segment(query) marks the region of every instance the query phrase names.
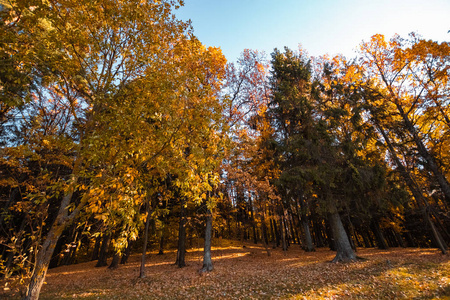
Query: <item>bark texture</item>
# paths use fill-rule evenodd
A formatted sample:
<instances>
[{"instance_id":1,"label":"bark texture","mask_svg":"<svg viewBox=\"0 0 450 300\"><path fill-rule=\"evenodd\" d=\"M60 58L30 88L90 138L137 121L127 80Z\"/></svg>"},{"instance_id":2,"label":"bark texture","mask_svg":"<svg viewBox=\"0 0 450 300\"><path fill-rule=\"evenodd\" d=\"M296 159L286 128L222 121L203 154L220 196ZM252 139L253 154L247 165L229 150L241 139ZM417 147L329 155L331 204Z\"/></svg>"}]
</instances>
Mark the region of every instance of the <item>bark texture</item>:
<instances>
[{"instance_id":1,"label":"bark texture","mask_svg":"<svg viewBox=\"0 0 450 300\"><path fill-rule=\"evenodd\" d=\"M186 265L185 261L186 245L186 208L183 201L181 204L180 220L179 225L178 247L177 252L177 258L175 264L179 267L185 267Z\"/></svg>"},{"instance_id":2,"label":"bark texture","mask_svg":"<svg viewBox=\"0 0 450 300\"><path fill-rule=\"evenodd\" d=\"M109 233L105 233L102 240L102 244L100 249L99 256L97 263L95 266L96 267L101 267L109 265L107 264L108 250L111 236Z\"/></svg>"},{"instance_id":3,"label":"bark texture","mask_svg":"<svg viewBox=\"0 0 450 300\"><path fill-rule=\"evenodd\" d=\"M205 233L204 248L203 265L201 270L200 271L201 273L213 271L213 267L211 255L211 249L212 227L212 215L210 210L208 209L207 213L206 224Z\"/></svg>"},{"instance_id":4,"label":"bark texture","mask_svg":"<svg viewBox=\"0 0 450 300\"><path fill-rule=\"evenodd\" d=\"M315 249L312 240L309 224L309 222L306 216L303 216L302 219L302 224L305 236L305 243L304 250L307 252L311 252L315 251Z\"/></svg>"},{"instance_id":5,"label":"bark texture","mask_svg":"<svg viewBox=\"0 0 450 300\"><path fill-rule=\"evenodd\" d=\"M73 212L69 215L68 208L72 198L78 178L76 174L81 160L77 160L74 169L69 190L62 199L57 216L48 233L41 247L38 251L33 271L24 299L27 300L35 300L39 298L40 291L45 279L51 259L53 255L57 242L65 228L71 224L86 202L86 199L82 199Z\"/></svg>"},{"instance_id":6,"label":"bark texture","mask_svg":"<svg viewBox=\"0 0 450 300\"><path fill-rule=\"evenodd\" d=\"M342 223L341 218L336 208L333 203L330 212L330 225L337 253L335 258L331 261L334 263L341 262L348 262L355 261L357 258L355 253L351 246L346 232Z\"/></svg>"},{"instance_id":7,"label":"bark texture","mask_svg":"<svg viewBox=\"0 0 450 300\"><path fill-rule=\"evenodd\" d=\"M140 271L139 278L144 278L146 277L145 272L146 254L147 250L148 238L149 228L151 216L150 211L150 206L151 205L147 204L147 216L145 225L144 240L142 253L141 260Z\"/></svg>"}]
</instances>

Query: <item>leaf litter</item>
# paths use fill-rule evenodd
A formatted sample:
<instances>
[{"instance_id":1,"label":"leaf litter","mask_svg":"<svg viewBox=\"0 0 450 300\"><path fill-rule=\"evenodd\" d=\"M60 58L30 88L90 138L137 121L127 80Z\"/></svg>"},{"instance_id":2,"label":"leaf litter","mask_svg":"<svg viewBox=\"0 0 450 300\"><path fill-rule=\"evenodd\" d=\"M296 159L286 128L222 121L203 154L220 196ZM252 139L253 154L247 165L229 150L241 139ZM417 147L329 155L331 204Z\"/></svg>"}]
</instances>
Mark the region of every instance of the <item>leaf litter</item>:
<instances>
[{"instance_id":1,"label":"leaf litter","mask_svg":"<svg viewBox=\"0 0 450 300\"><path fill-rule=\"evenodd\" d=\"M283 299L450 299L450 255L442 255L437 249L393 248L388 250L368 249L358 249L358 255L367 260L346 264L334 264L330 263L336 253L327 249L319 249L315 252L307 253L294 244L286 253L279 249L271 249L271 257L261 245L248 244L241 245L214 247L212 252L214 269L211 273L199 274L198 270L202 268L202 249L190 249L186 255L187 267L179 268L174 265L177 251L168 251L163 255L150 254L147 259L146 268L146 278L139 279L140 254L131 255L128 263L115 270L94 267L96 262L90 262L50 269L42 289L40 299ZM9 285L0 292L0 298L20 299L20 288L23 292L24 285L10 285L11 281L2 281L2 286Z\"/></svg>"}]
</instances>

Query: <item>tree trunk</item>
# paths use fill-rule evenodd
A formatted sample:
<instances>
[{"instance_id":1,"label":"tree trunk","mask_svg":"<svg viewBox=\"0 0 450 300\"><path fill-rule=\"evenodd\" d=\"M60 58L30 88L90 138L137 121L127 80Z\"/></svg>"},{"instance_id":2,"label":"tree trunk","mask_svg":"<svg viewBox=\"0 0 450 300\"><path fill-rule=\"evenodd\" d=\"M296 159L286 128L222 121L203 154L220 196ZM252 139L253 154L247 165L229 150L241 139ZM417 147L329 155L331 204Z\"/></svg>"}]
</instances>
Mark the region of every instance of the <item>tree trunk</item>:
<instances>
[{"instance_id":1,"label":"tree trunk","mask_svg":"<svg viewBox=\"0 0 450 300\"><path fill-rule=\"evenodd\" d=\"M288 247L286 237L286 233L284 221L284 217L282 216L280 216L280 231L282 246L282 248L285 254L286 250L287 252Z\"/></svg>"},{"instance_id":2,"label":"tree trunk","mask_svg":"<svg viewBox=\"0 0 450 300\"><path fill-rule=\"evenodd\" d=\"M330 250L334 251L338 251L337 250L333 234L332 230L330 226L330 222L328 219L325 223L325 229L326 235L328 242Z\"/></svg>"},{"instance_id":3,"label":"tree trunk","mask_svg":"<svg viewBox=\"0 0 450 300\"><path fill-rule=\"evenodd\" d=\"M384 130L380 125L374 115L373 118L377 129L382 135L387 145L393 159L402 177L403 177L418 205L425 208L424 213L425 219L430 226L431 232L433 237L437 242L437 244L444 255L447 251L445 244L438 233L432 221L426 208L429 206L427 200L423 196L417 184L413 179L410 174L402 163L399 159L391 142L389 138Z\"/></svg>"},{"instance_id":4,"label":"tree trunk","mask_svg":"<svg viewBox=\"0 0 450 300\"><path fill-rule=\"evenodd\" d=\"M311 214L311 218L308 218L308 225L310 220L311 220L313 225L313 229L312 233L314 233L315 241L313 238L313 244L315 244L315 246L319 248L327 246L326 245L326 235L328 235L326 226L326 224L324 228L324 223L321 221L319 221L319 217L313 208L310 210Z\"/></svg>"},{"instance_id":5,"label":"tree trunk","mask_svg":"<svg viewBox=\"0 0 450 300\"><path fill-rule=\"evenodd\" d=\"M407 129L411 134L416 145L419 153L425 161L427 169L433 173L443 192L447 201L450 199L450 185L443 173L441 171L434 157L428 150L424 144L417 131L416 127L412 123L408 116L404 111L400 103L396 103L397 108L399 112L405 123Z\"/></svg>"},{"instance_id":6,"label":"tree trunk","mask_svg":"<svg viewBox=\"0 0 450 300\"><path fill-rule=\"evenodd\" d=\"M292 216L292 212L290 211L288 216L289 218L289 223L290 229L292 233L292 239L294 244L298 244L299 245L301 244L298 232L297 231L296 226L294 226L294 221Z\"/></svg>"},{"instance_id":7,"label":"tree trunk","mask_svg":"<svg viewBox=\"0 0 450 300\"><path fill-rule=\"evenodd\" d=\"M254 215L254 211L252 201L250 196L249 199L249 208L251 216L251 224L253 231L253 238L254 244L256 244L258 243L258 239L257 232Z\"/></svg>"},{"instance_id":8,"label":"tree trunk","mask_svg":"<svg viewBox=\"0 0 450 300\"><path fill-rule=\"evenodd\" d=\"M309 221L307 217L308 216L302 216L301 220L302 222L303 229L305 236L305 245L304 249L306 252L310 252L315 251L315 249L312 240L311 234L310 232Z\"/></svg>"},{"instance_id":9,"label":"tree trunk","mask_svg":"<svg viewBox=\"0 0 450 300\"><path fill-rule=\"evenodd\" d=\"M254 244L257 244L258 242L258 235L256 227L254 220L252 222L253 236L253 240Z\"/></svg>"},{"instance_id":10,"label":"tree trunk","mask_svg":"<svg viewBox=\"0 0 450 300\"><path fill-rule=\"evenodd\" d=\"M111 235L108 233L106 234L104 234L102 241L101 249L100 249L98 262L97 263L95 266L96 267L100 267L107 266L107 260L109 244Z\"/></svg>"},{"instance_id":11,"label":"tree trunk","mask_svg":"<svg viewBox=\"0 0 450 300\"><path fill-rule=\"evenodd\" d=\"M97 235L95 242L93 251L91 259L91 261L98 260L99 258L99 254L101 242L102 239L100 235L98 237Z\"/></svg>"},{"instance_id":12,"label":"tree trunk","mask_svg":"<svg viewBox=\"0 0 450 300\"><path fill-rule=\"evenodd\" d=\"M385 250L389 248L383 233L380 228L379 223L377 219L373 219L371 224L372 230L375 235L377 243L379 249Z\"/></svg>"},{"instance_id":13,"label":"tree trunk","mask_svg":"<svg viewBox=\"0 0 450 300\"><path fill-rule=\"evenodd\" d=\"M442 238L440 234L437 230L432 220L431 221L430 213L428 208L427 207L425 213L426 219L427 221L433 234L434 239L436 243L436 244L443 254L446 254L448 248L445 242Z\"/></svg>"},{"instance_id":14,"label":"tree trunk","mask_svg":"<svg viewBox=\"0 0 450 300\"><path fill-rule=\"evenodd\" d=\"M140 271L139 278L145 278L145 268L146 256L148 240L149 227L151 218L150 209L150 205L151 204L147 203L147 215L145 224L144 239L142 254L141 259Z\"/></svg>"},{"instance_id":15,"label":"tree trunk","mask_svg":"<svg viewBox=\"0 0 450 300\"><path fill-rule=\"evenodd\" d=\"M26 295L24 299L26 300L30 299L38 299L42 285L44 281L51 258L58 239L62 231L62 228L58 226L59 227L52 227L42 247L38 253L30 283L29 283Z\"/></svg>"},{"instance_id":16,"label":"tree trunk","mask_svg":"<svg viewBox=\"0 0 450 300\"><path fill-rule=\"evenodd\" d=\"M277 245L276 242L276 235L274 227L274 222L272 217L269 221L271 230L272 246L275 249Z\"/></svg>"},{"instance_id":17,"label":"tree trunk","mask_svg":"<svg viewBox=\"0 0 450 300\"><path fill-rule=\"evenodd\" d=\"M201 271L200 269L200 273L209 272L213 270L213 266L211 256L211 249L212 227L212 215L210 209L207 210L206 226L205 231L204 248L203 265Z\"/></svg>"},{"instance_id":18,"label":"tree trunk","mask_svg":"<svg viewBox=\"0 0 450 300\"><path fill-rule=\"evenodd\" d=\"M78 215L81 209L85 204L87 199L82 198L80 202L69 216L68 212L68 208L72 198L78 178L75 174L77 174L79 165L82 161L77 158L72 174L71 183L69 186L69 190L62 200L57 216L46 237L42 245L41 249L39 249L37 254L34 268L26 293L24 300L34 300L39 298L40 291L45 279L49 264L54 252L55 247L59 238L66 227L69 226Z\"/></svg>"},{"instance_id":19,"label":"tree trunk","mask_svg":"<svg viewBox=\"0 0 450 300\"><path fill-rule=\"evenodd\" d=\"M73 263L76 253L78 246L78 236L82 234L82 232L83 228L76 230L76 228L74 228L73 231L74 233L70 243L68 245L69 248L66 251L62 265L69 265Z\"/></svg>"},{"instance_id":20,"label":"tree trunk","mask_svg":"<svg viewBox=\"0 0 450 300\"><path fill-rule=\"evenodd\" d=\"M363 228L361 233L362 239L363 237L363 242L365 247L368 248L372 247L371 240L370 242L370 237L368 237L367 230L368 230L367 228Z\"/></svg>"},{"instance_id":21,"label":"tree trunk","mask_svg":"<svg viewBox=\"0 0 450 300\"><path fill-rule=\"evenodd\" d=\"M280 246L281 242L280 231L278 229L279 227L276 220L275 214L274 213L273 223L275 232L276 242L276 247Z\"/></svg>"},{"instance_id":22,"label":"tree trunk","mask_svg":"<svg viewBox=\"0 0 450 300\"><path fill-rule=\"evenodd\" d=\"M181 201L181 206L180 217L179 228L178 243L177 256L175 264L179 267L181 268L186 266L185 260L186 246L186 209L184 201Z\"/></svg>"},{"instance_id":23,"label":"tree trunk","mask_svg":"<svg viewBox=\"0 0 450 300\"><path fill-rule=\"evenodd\" d=\"M124 253L123 254L121 258L120 264L126 264L130 255L131 250L133 242L129 239L127 241L127 246Z\"/></svg>"},{"instance_id":24,"label":"tree trunk","mask_svg":"<svg viewBox=\"0 0 450 300\"><path fill-rule=\"evenodd\" d=\"M351 246L346 232L343 225L339 214L334 204L330 204L330 215L329 220L332 233L337 253L335 258L331 261L334 263L341 262L348 262L356 260L356 255Z\"/></svg>"},{"instance_id":25,"label":"tree trunk","mask_svg":"<svg viewBox=\"0 0 450 300\"><path fill-rule=\"evenodd\" d=\"M77 263L76 259L77 251L79 247L80 241L75 241L71 246L71 252L69 262L69 264L73 264Z\"/></svg>"},{"instance_id":26,"label":"tree trunk","mask_svg":"<svg viewBox=\"0 0 450 300\"><path fill-rule=\"evenodd\" d=\"M448 230L441 221L439 217L439 213L438 215L435 210L432 206L428 206L429 212L430 212L430 216L433 216L436 221L436 223L440 229L440 233L445 235L446 239L443 238L443 241L450 241L450 235Z\"/></svg>"},{"instance_id":27,"label":"tree trunk","mask_svg":"<svg viewBox=\"0 0 450 300\"><path fill-rule=\"evenodd\" d=\"M357 251L357 245L359 242L356 234L354 228L350 215L350 212L348 206L345 208L347 209L348 227L349 237L352 247L353 248L356 253Z\"/></svg>"},{"instance_id":28,"label":"tree trunk","mask_svg":"<svg viewBox=\"0 0 450 300\"><path fill-rule=\"evenodd\" d=\"M160 235L159 250L158 255L163 255L164 253L164 247L165 237L164 226L161 230Z\"/></svg>"},{"instance_id":29,"label":"tree trunk","mask_svg":"<svg viewBox=\"0 0 450 300\"><path fill-rule=\"evenodd\" d=\"M108 268L113 270L118 268L119 266L120 256L118 252L116 250L115 253L114 253L112 261Z\"/></svg>"},{"instance_id":30,"label":"tree trunk","mask_svg":"<svg viewBox=\"0 0 450 300\"><path fill-rule=\"evenodd\" d=\"M266 233L265 218L265 213L266 212L262 211L261 216L262 241L268 256L271 256L271 253L270 253L266 238L264 237L268 234Z\"/></svg>"},{"instance_id":31,"label":"tree trunk","mask_svg":"<svg viewBox=\"0 0 450 300\"><path fill-rule=\"evenodd\" d=\"M410 247L417 247L417 244L409 231L406 231L404 234L407 242L407 246Z\"/></svg>"}]
</instances>

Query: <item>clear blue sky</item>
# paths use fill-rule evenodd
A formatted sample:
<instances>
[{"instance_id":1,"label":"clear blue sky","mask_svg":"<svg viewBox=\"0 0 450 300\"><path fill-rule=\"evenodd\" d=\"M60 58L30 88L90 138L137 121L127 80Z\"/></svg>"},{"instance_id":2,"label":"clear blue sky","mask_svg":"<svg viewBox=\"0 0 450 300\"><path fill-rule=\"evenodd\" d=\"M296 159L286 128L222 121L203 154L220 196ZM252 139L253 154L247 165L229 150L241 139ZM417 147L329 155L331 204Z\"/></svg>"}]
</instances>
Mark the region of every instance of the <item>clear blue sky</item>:
<instances>
[{"instance_id":1,"label":"clear blue sky","mask_svg":"<svg viewBox=\"0 0 450 300\"><path fill-rule=\"evenodd\" d=\"M229 61L235 61L242 51L247 48L266 52L268 58L275 47L282 49L285 45L294 50L300 45L312 56L327 54L334 55L340 53L348 57L355 56L354 50L362 40L368 40L373 34L380 33L389 38L396 33L406 37L409 32L416 31L425 38L440 41L450 41L450 0L307 0L185 0L185 6L176 11L177 17L183 20L191 19L195 35L207 46L219 46Z\"/></svg>"}]
</instances>

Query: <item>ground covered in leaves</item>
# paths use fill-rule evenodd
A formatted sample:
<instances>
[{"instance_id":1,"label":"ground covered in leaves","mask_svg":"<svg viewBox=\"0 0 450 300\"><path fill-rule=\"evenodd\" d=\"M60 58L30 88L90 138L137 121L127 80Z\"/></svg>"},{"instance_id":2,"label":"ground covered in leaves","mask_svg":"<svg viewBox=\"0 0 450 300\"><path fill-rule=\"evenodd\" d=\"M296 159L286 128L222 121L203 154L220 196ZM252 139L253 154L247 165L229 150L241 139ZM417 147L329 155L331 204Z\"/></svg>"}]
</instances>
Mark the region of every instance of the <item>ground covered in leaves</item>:
<instances>
[{"instance_id":1,"label":"ground covered in leaves","mask_svg":"<svg viewBox=\"0 0 450 300\"><path fill-rule=\"evenodd\" d=\"M272 249L270 258L263 247L252 244L236 244L213 247L214 272L201 275L197 271L202 267L202 249L190 249L186 256L187 267L180 269L174 265L176 252L170 251L161 256L150 254L146 265L147 277L143 279L137 278L139 273L139 255L132 256L127 265L122 265L116 270L94 267L95 262L91 262L57 268L50 270L41 293L41 299L280 299L450 299L450 255L443 255L436 249L399 248L386 250L370 249L358 249L358 255L366 260L348 264L329 264L335 253L327 249L319 249L315 252L306 253L294 245L285 253L278 249ZM18 288L10 282L2 282L1 298L20 299Z\"/></svg>"}]
</instances>

